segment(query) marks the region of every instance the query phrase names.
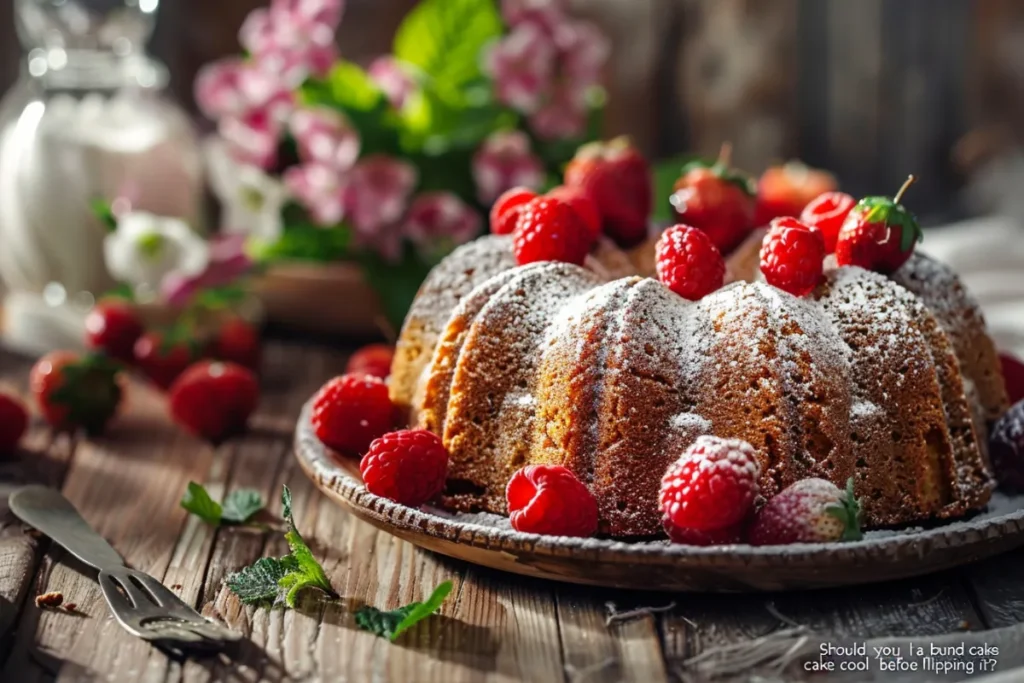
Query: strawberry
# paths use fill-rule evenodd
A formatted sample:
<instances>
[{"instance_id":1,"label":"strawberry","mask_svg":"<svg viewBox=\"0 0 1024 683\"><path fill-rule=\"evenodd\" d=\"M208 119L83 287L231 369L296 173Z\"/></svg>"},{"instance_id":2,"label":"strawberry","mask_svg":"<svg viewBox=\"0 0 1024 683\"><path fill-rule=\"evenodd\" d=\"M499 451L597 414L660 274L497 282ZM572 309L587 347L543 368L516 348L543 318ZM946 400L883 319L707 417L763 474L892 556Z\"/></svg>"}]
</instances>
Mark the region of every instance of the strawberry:
<instances>
[{"instance_id":1,"label":"strawberry","mask_svg":"<svg viewBox=\"0 0 1024 683\"><path fill-rule=\"evenodd\" d=\"M803 224L792 217L773 218L769 231L764 238L760 252L760 270L769 284L795 296L805 296L811 293L822 279L825 249L824 239L817 229Z\"/></svg>"},{"instance_id":2,"label":"strawberry","mask_svg":"<svg viewBox=\"0 0 1024 683\"><path fill-rule=\"evenodd\" d=\"M632 145L628 138L620 137L608 142L595 142L581 146L566 168L564 178L564 184L579 190L595 204L601 217L604 232L623 248L633 246L644 240L647 234L653 191L650 167L647 161Z\"/></svg>"},{"instance_id":3,"label":"strawberry","mask_svg":"<svg viewBox=\"0 0 1024 683\"><path fill-rule=\"evenodd\" d=\"M168 331L151 331L144 334L134 344L134 358L136 367L158 387L165 390L169 388L176 378L200 356L198 343L194 339L188 338L184 330L172 329Z\"/></svg>"},{"instance_id":4,"label":"strawberry","mask_svg":"<svg viewBox=\"0 0 1024 683\"><path fill-rule=\"evenodd\" d=\"M659 501L666 526L705 532L734 526L748 516L759 493L758 479L761 469L752 446L744 441L704 435L698 437L679 459L668 468L662 479Z\"/></svg>"},{"instance_id":5,"label":"strawberry","mask_svg":"<svg viewBox=\"0 0 1024 683\"><path fill-rule=\"evenodd\" d=\"M560 261L582 265L592 244L592 238L583 221L569 204L555 198L539 197L525 206L519 217L513 240L514 252L519 265L542 261Z\"/></svg>"},{"instance_id":6,"label":"strawberry","mask_svg":"<svg viewBox=\"0 0 1024 683\"><path fill-rule=\"evenodd\" d=\"M360 463L360 471L366 487L370 492L408 506L419 507L439 494L444 487L447 473L449 455L440 438L432 432L420 428L389 433L374 440Z\"/></svg>"},{"instance_id":7,"label":"strawberry","mask_svg":"<svg viewBox=\"0 0 1024 683\"><path fill-rule=\"evenodd\" d=\"M840 231L835 252L837 263L842 266L853 265L885 274L893 273L906 262L913 251L915 244L924 237L915 217L899 201L915 179L911 174L893 199L876 196L862 198L848 215Z\"/></svg>"},{"instance_id":8,"label":"strawberry","mask_svg":"<svg viewBox=\"0 0 1024 683\"><path fill-rule=\"evenodd\" d=\"M844 221L856 204L856 200L850 195L840 192L826 192L813 199L802 211L799 219L801 223L818 229L824 238L826 254L830 254L835 252L838 236Z\"/></svg>"},{"instance_id":9,"label":"strawberry","mask_svg":"<svg viewBox=\"0 0 1024 683\"><path fill-rule=\"evenodd\" d=\"M1002 372L1008 396L1011 403L1015 403L1024 399L1024 364L1015 357L1007 353L1000 353L999 357Z\"/></svg>"},{"instance_id":10,"label":"strawberry","mask_svg":"<svg viewBox=\"0 0 1024 683\"><path fill-rule=\"evenodd\" d=\"M30 372L29 385L43 417L53 428L64 431L72 431L83 427L89 435L101 433L118 408L122 398L122 390L119 374L121 365L102 354L81 355L68 351L57 351L46 355L35 364Z\"/></svg>"},{"instance_id":11,"label":"strawberry","mask_svg":"<svg viewBox=\"0 0 1024 683\"><path fill-rule=\"evenodd\" d=\"M364 374L386 379L389 375L394 352L394 348L390 345L381 343L365 345L357 350L348 360L345 371L348 374Z\"/></svg>"},{"instance_id":12,"label":"strawberry","mask_svg":"<svg viewBox=\"0 0 1024 683\"><path fill-rule=\"evenodd\" d=\"M0 456L13 453L27 429L29 418L25 405L19 398L12 394L0 390Z\"/></svg>"},{"instance_id":13,"label":"strawberry","mask_svg":"<svg viewBox=\"0 0 1024 683\"><path fill-rule=\"evenodd\" d=\"M313 399L311 421L317 436L324 444L335 450L349 454L363 454L373 440L388 432L393 423L394 409L389 397L387 385L379 378L361 374L346 374L332 379L324 384Z\"/></svg>"},{"instance_id":14,"label":"strawberry","mask_svg":"<svg viewBox=\"0 0 1024 683\"><path fill-rule=\"evenodd\" d=\"M133 361L133 351L134 345L143 332L143 326L134 310L128 303L120 301L100 302L88 312L84 321L86 345L90 348L104 352L113 358L129 364Z\"/></svg>"},{"instance_id":15,"label":"strawberry","mask_svg":"<svg viewBox=\"0 0 1024 683\"><path fill-rule=\"evenodd\" d=\"M524 206L538 196L533 190L523 187L514 187L501 194L493 205L489 215L490 229L493 234L511 234L514 230L520 214Z\"/></svg>"},{"instance_id":16,"label":"strawberry","mask_svg":"<svg viewBox=\"0 0 1024 683\"><path fill-rule=\"evenodd\" d=\"M683 167L681 176L676 182L669 200L681 222L703 230L723 255L727 255L742 242L754 226L755 196L755 183L749 176L729 166L730 147L724 144L719 159L713 162L701 160L692 161Z\"/></svg>"},{"instance_id":17,"label":"strawberry","mask_svg":"<svg viewBox=\"0 0 1024 683\"><path fill-rule=\"evenodd\" d=\"M601 236L602 228L601 216L595 203L579 188L563 186L559 186L546 193L547 197L559 199L569 204L586 226L592 237L595 241Z\"/></svg>"},{"instance_id":18,"label":"strawberry","mask_svg":"<svg viewBox=\"0 0 1024 683\"><path fill-rule=\"evenodd\" d=\"M836 179L833 175L825 171L813 169L798 161L791 161L782 165L768 168L762 175L758 182L755 221L756 226L766 225L774 218L785 216L798 217L806 206L814 199L820 195L837 189Z\"/></svg>"},{"instance_id":19,"label":"strawberry","mask_svg":"<svg viewBox=\"0 0 1024 683\"><path fill-rule=\"evenodd\" d=\"M173 383L169 392L169 402L170 414L175 422L191 433L217 444L229 437L244 431L248 420L258 404L259 388L257 380L252 371L236 363L217 361L200 361L186 369Z\"/></svg>"},{"instance_id":20,"label":"strawberry","mask_svg":"<svg viewBox=\"0 0 1024 683\"><path fill-rule=\"evenodd\" d=\"M1015 492L1024 491L1024 399L1012 405L1008 411L997 421L990 436L989 449L993 468L997 480L1002 487Z\"/></svg>"},{"instance_id":21,"label":"strawberry","mask_svg":"<svg viewBox=\"0 0 1024 683\"><path fill-rule=\"evenodd\" d=\"M795 482L771 499L756 513L749 535L749 542L754 545L778 545L802 542L807 543L858 540L862 537L860 527L860 505L853 492L853 479L848 480L845 490L840 489L829 481L817 478L809 478Z\"/></svg>"},{"instance_id":22,"label":"strawberry","mask_svg":"<svg viewBox=\"0 0 1024 683\"><path fill-rule=\"evenodd\" d=\"M598 510L596 501L588 488L575 477L570 470L562 466L530 465L520 469L513 474L506 487L506 497L512 526L516 531L549 535L585 537L592 535L598 528Z\"/></svg>"},{"instance_id":23,"label":"strawberry","mask_svg":"<svg viewBox=\"0 0 1024 683\"><path fill-rule=\"evenodd\" d=\"M223 323L217 331L212 343L209 353L214 359L231 362L242 366L255 372L259 372L262 356L262 347L258 329L247 321L239 317L232 317Z\"/></svg>"},{"instance_id":24,"label":"strawberry","mask_svg":"<svg viewBox=\"0 0 1024 683\"><path fill-rule=\"evenodd\" d=\"M678 225L666 230L659 239L656 248L656 268L659 280L675 293L691 301L695 301L720 288L724 282L725 272L725 263L717 249L711 242L707 234L693 227Z\"/></svg>"}]
</instances>

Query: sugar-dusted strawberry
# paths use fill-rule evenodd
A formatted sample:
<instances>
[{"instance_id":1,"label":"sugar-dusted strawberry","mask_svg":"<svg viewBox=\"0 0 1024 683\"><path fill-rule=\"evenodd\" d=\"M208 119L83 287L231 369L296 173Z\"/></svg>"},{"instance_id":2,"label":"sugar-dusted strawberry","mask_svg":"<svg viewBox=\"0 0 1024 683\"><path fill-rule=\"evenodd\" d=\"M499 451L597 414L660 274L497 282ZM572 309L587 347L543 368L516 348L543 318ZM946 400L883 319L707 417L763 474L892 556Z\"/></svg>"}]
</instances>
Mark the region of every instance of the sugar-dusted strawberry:
<instances>
[{"instance_id":1,"label":"sugar-dusted strawberry","mask_svg":"<svg viewBox=\"0 0 1024 683\"><path fill-rule=\"evenodd\" d=\"M730 167L730 146L724 145L717 161L696 160L683 167L682 174L675 184L669 200L681 222L704 231L723 255L727 255L744 240L754 226L755 198L756 186L752 178L742 172Z\"/></svg>"},{"instance_id":2,"label":"sugar-dusted strawberry","mask_svg":"<svg viewBox=\"0 0 1024 683\"><path fill-rule=\"evenodd\" d=\"M549 191L546 196L562 200L571 206L587 227L594 241L602 235L602 219L596 204L579 188L562 185Z\"/></svg>"},{"instance_id":3,"label":"sugar-dusted strawberry","mask_svg":"<svg viewBox=\"0 0 1024 683\"><path fill-rule=\"evenodd\" d=\"M237 364L256 372L260 369L262 357L262 347L259 330L256 326L240 317L231 317L221 324L214 337L209 349L209 354L212 358Z\"/></svg>"},{"instance_id":4,"label":"sugar-dusted strawberry","mask_svg":"<svg viewBox=\"0 0 1024 683\"><path fill-rule=\"evenodd\" d=\"M607 142L595 142L581 146L565 170L564 181L566 186L577 188L595 204L600 214L604 232L622 247L635 246L646 237L652 205L653 186L649 163L633 146L628 138L620 137Z\"/></svg>"},{"instance_id":5,"label":"sugar-dusted strawberry","mask_svg":"<svg viewBox=\"0 0 1024 683\"><path fill-rule=\"evenodd\" d=\"M675 293L691 301L695 301L720 288L724 282L725 272L725 264L719 252L705 232L689 226L677 225L666 230L661 236L656 246L656 267L658 279Z\"/></svg>"},{"instance_id":6,"label":"sugar-dusted strawberry","mask_svg":"<svg viewBox=\"0 0 1024 683\"><path fill-rule=\"evenodd\" d=\"M823 237L817 229L803 224L789 216L772 220L768 233L765 235L760 253L760 270L769 284L795 296L804 296L812 292L822 279L825 248Z\"/></svg>"},{"instance_id":7,"label":"sugar-dusted strawberry","mask_svg":"<svg viewBox=\"0 0 1024 683\"><path fill-rule=\"evenodd\" d=\"M835 252L837 263L842 266L856 266L888 275L900 268L909 258L917 242L923 239L923 234L914 215L907 210L900 202L904 194L916 179L911 175L893 198L875 196L862 198L848 215L840 231Z\"/></svg>"},{"instance_id":8,"label":"sugar-dusted strawberry","mask_svg":"<svg viewBox=\"0 0 1024 683\"><path fill-rule=\"evenodd\" d=\"M27 429L29 419L27 410L22 400L13 394L0 390L0 455L5 455L13 453Z\"/></svg>"},{"instance_id":9,"label":"sugar-dusted strawberry","mask_svg":"<svg viewBox=\"0 0 1024 683\"><path fill-rule=\"evenodd\" d=\"M813 199L804 209L800 215L800 222L806 225L817 228L822 234L825 244L826 255L835 252L839 233L846 218L856 204L856 200L850 195L840 192L826 192Z\"/></svg>"},{"instance_id":10,"label":"sugar-dusted strawberry","mask_svg":"<svg viewBox=\"0 0 1024 683\"><path fill-rule=\"evenodd\" d=\"M807 543L857 540L861 538L859 503L853 492L853 479L848 480L845 491L825 479L809 478L795 482L767 502L756 514L749 533L749 542L753 545L779 545L803 542Z\"/></svg>"},{"instance_id":11,"label":"sugar-dusted strawberry","mask_svg":"<svg viewBox=\"0 0 1024 683\"><path fill-rule=\"evenodd\" d=\"M201 344L182 330L174 329L167 331L148 331L136 341L133 351L135 365L153 384L162 389L167 390L181 373L201 356Z\"/></svg>"},{"instance_id":12,"label":"sugar-dusted strawberry","mask_svg":"<svg viewBox=\"0 0 1024 683\"><path fill-rule=\"evenodd\" d=\"M1011 403L1015 403L1024 399L1024 363L1012 355L1004 352L999 354L1002 372L1008 396Z\"/></svg>"},{"instance_id":13,"label":"sugar-dusted strawberry","mask_svg":"<svg viewBox=\"0 0 1024 683\"><path fill-rule=\"evenodd\" d=\"M521 187L514 187L505 192L494 202L489 215L490 229L493 234L511 234L515 229L519 215L525 205L537 197L537 193L529 188Z\"/></svg>"},{"instance_id":14,"label":"sugar-dusted strawberry","mask_svg":"<svg viewBox=\"0 0 1024 683\"><path fill-rule=\"evenodd\" d=\"M135 344L145 329L131 305L121 301L107 301L99 303L89 311L84 320L86 344L89 348L103 352L116 359L129 364L133 362L133 350Z\"/></svg>"},{"instance_id":15,"label":"sugar-dusted strawberry","mask_svg":"<svg viewBox=\"0 0 1024 683\"><path fill-rule=\"evenodd\" d=\"M752 446L744 441L701 435L667 471L662 478L659 502L666 526L705 532L735 526L748 516L759 493L760 465Z\"/></svg>"},{"instance_id":16,"label":"sugar-dusted strawberry","mask_svg":"<svg viewBox=\"0 0 1024 683\"><path fill-rule=\"evenodd\" d=\"M997 421L990 436L989 449L993 469L1000 486L1010 491L1024 492L1024 400L1019 400Z\"/></svg>"},{"instance_id":17,"label":"sugar-dusted strawberry","mask_svg":"<svg viewBox=\"0 0 1024 683\"><path fill-rule=\"evenodd\" d=\"M169 406L171 415L175 422L191 433L216 444L244 431L249 418L257 406L259 398L259 386L255 374L246 367L230 362L205 360L190 366L172 384L169 393Z\"/></svg>"},{"instance_id":18,"label":"sugar-dusted strawberry","mask_svg":"<svg viewBox=\"0 0 1024 683\"><path fill-rule=\"evenodd\" d=\"M811 168L799 161L791 161L784 164L768 168L759 179L757 186L757 205L755 215L755 226L765 226L774 218L786 216L798 217L810 201L824 193L836 190L837 186L835 176L825 171Z\"/></svg>"},{"instance_id":19,"label":"sugar-dusted strawberry","mask_svg":"<svg viewBox=\"0 0 1024 683\"><path fill-rule=\"evenodd\" d=\"M388 344L380 343L366 345L356 350L348 360L345 371L348 374L366 374L385 379L390 375L390 370L394 354L394 347Z\"/></svg>"},{"instance_id":20,"label":"sugar-dusted strawberry","mask_svg":"<svg viewBox=\"0 0 1024 683\"><path fill-rule=\"evenodd\" d=\"M546 197L538 197L527 204L520 214L514 236L513 244L517 262L521 265L541 261L559 261L582 265L593 241L590 233L583 221L569 204L559 199Z\"/></svg>"},{"instance_id":21,"label":"sugar-dusted strawberry","mask_svg":"<svg viewBox=\"0 0 1024 683\"><path fill-rule=\"evenodd\" d=\"M515 472L506 487L506 497L512 527L517 531L549 535L585 537L592 535L598 528L598 509L596 501L587 487L574 476L572 472L563 466L543 465L528 465Z\"/></svg>"},{"instance_id":22,"label":"sugar-dusted strawberry","mask_svg":"<svg viewBox=\"0 0 1024 683\"><path fill-rule=\"evenodd\" d=\"M393 423L394 409L389 397L387 385L379 378L363 374L345 374L332 379L323 385L313 399L311 419L317 437L326 445L345 454L363 455L372 441L389 431Z\"/></svg>"},{"instance_id":23,"label":"sugar-dusted strawberry","mask_svg":"<svg viewBox=\"0 0 1024 683\"><path fill-rule=\"evenodd\" d=\"M360 462L360 472L366 487L370 492L408 506L419 507L441 493L446 480L449 455L439 436L425 429L410 429L388 433L374 440Z\"/></svg>"},{"instance_id":24,"label":"sugar-dusted strawberry","mask_svg":"<svg viewBox=\"0 0 1024 683\"><path fill-rule=\"evenodd\" d=\"M666 534L673 543L689 545L704 546L737 544L745 542L748 525L748 520L744 520L732 526L704 531L689 528L677 527L665 518L663 522Z\"/></svg>"},{"instance_id":25,"label":"sugar-dusted strawberry","mask_svg":"<svg viewBox=\"0 0 1024 683\"><path fill-rule=\"evenodd\" d=\"M43 417L55 430L72 431L81 428L91 435L101 433L116 412L122 398L122 388L119 375L120 365L105 355L93 353L82 355L68 351L55 351L41 358L32 368L29 379L30 388Z\"/></svg>"}]
</instances>

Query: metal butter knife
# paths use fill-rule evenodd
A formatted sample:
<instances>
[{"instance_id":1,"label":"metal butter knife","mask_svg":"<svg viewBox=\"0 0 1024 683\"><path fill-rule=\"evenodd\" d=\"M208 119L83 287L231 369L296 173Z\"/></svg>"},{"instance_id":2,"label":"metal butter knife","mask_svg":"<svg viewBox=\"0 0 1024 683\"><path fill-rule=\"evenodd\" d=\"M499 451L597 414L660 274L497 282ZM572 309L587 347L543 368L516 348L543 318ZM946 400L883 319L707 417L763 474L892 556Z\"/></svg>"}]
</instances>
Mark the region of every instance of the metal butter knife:
<instances>
[{"instance_id":1,"label":"metal butter knife","mask_svg":"<svg viewBox=\"0 0 1024 683\"><path fill-rule=\"evenodd\" d=\"M114 615L126 630L143 639L178 650L219 650L242 638L239 634L208 620L151 576L125 566L123 560L107 542L89 526L67 499L58 490L33 484L17 490L10 497L10 508L20 519L48 536L80 560L99 570L98 581L104 596Z\"/></svg>"}]
</instances>

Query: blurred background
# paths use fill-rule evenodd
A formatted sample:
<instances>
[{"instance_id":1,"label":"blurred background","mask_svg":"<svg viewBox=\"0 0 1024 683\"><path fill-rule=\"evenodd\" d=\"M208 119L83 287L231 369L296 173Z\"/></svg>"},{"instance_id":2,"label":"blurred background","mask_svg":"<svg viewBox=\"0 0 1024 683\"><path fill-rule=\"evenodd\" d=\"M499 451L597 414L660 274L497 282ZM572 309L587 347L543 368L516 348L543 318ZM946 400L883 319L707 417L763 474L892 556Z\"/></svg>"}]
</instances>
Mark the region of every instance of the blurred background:
<instances>
[{"instance_id":1,"label":"blurred background","mask_svg":"<svg viewBox=\"0 0 1024 683\"><path fill-rule=\"evenodd\" d=\"M611 97L605 121L606 135L628 133L653 158L688 151L713 155L724 140L732 141L738 165L756 173L773 162L794 157L833 171L852 194L894 192L910 171L921 178L913 193L913 206L931 222L968 213L959 192L993 155L1006 152L1024 120L1024 3L1012 0L621 0L573 0L573 12L598 22L614 43L607 79ZM244 18L261 0L170 0L162 3L150 50L170 67L172 92L193 112L191 82L200 65L238 50L237 32ZM388 50L394 30L416 0L348 0L338 39L344 57L363 63ZM17 77L22 57L12 21L12 0L0 0L0 93Z\"/></svg>"}]
</instances>

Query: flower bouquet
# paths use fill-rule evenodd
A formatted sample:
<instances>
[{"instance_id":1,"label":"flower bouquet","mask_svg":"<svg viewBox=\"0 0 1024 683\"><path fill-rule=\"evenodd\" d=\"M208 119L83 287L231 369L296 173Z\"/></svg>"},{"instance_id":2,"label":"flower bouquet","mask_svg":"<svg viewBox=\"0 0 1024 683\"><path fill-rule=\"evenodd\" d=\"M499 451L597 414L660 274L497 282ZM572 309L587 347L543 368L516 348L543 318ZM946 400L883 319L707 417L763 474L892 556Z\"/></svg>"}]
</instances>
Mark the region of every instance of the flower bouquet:
<instances>
[{"instance_id":1,"label":"flower bouquet","mask_svg":"<svg viewBox=\"0 0 1024 683\"><path fill-rule=\"evenodd\" d=\"M195 79L196 102L217 128L206 144L210 181L222 205L222 233L243 235L246 253L257 263L270 269L289 262L352 264L376 293L384 322L396 330L425 274L446 252L482 232L487 209L505 189L520 185L538 189L554 183L579 145L597 136L604 97L600 75L609 53L608 42L593 24L570 17L562 0L423 0L405 18L395 35L392 53L363 66L340 57L334 36L343 14L343 0L272 0L271 6L253 11L239 30L244 54L206 65Z\"/></svg>"}]
</instances>

